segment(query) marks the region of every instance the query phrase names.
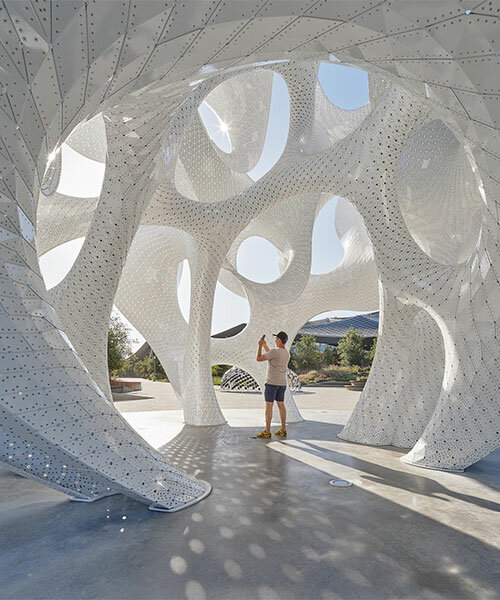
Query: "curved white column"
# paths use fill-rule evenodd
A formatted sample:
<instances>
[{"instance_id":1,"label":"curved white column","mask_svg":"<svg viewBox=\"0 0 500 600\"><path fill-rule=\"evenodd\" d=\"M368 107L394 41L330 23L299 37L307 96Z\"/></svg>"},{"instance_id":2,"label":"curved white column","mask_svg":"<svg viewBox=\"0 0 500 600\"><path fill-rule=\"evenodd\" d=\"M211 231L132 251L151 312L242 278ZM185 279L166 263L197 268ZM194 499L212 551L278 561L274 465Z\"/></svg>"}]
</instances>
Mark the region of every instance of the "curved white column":
<instances>
[{"instance_id":1,"label":"curved white column","mask_svg":"<svg viewBox=\"0 0 500 600\"><path fill-rule=\"evenodd\" d=\"M463 2L448 2L444 17L441 3L428 3L424 27L416 2L333 2L302 7L283 0L256 18L261 2L222 3L208 15L198 0L185 7L145 0L123 14L110 3L53 3L49 17L36 2L5 1L1 35L5 55L1 75L0 227L1 427L0 461L29 476L86 499L116 490L175 509L204 496L208 487L173 469L126 426L96 384L106 389L105 329L126 256L138 226L156 224L181 229L192 237L197 260L192 306L196 313L186 338L181 378L190 423L222 420L209 383L210 361L232 352L232 341L223 349L210 341L209 318L199 313L204 302L211 302L220 267L228 267L231 243L270 207L331 192L349 198L363 219L373 250L373 260L361 255L324 278L303 276L308 260L305 247L273 289L304 288L288 303L271 305L269 290L246 284L254 319L241 337L251 348L257 328L267 331L282 319L290 335L310 316L328 307L334 289L339 307L364 307L376 292L374 263L386 297L387 329L391 317L425 339L425 352L444 344L444 365L440 397L423 399L418 415L402 405L383 406L385 431L396 414L412 418L389 436L393 443L411 443L435 401L434 410L407 460L424 467L462 469L497 447L499 440L498 324L500 300L498 240L500 236L498 175L500 150L496 37L496 4L483 2L480 12L464 10ZM107 182L96 209L78 206L79 215L59 219L56 240L40 243L40 249L87 230L83 252L63 286L48 295L39 273L35 236L39 188L51 189L50 177L41 185L48 158L79 123L103 111L114 119L115 139L108 139ZM280 162L260 181L253 184L245 174L262 143L262 130L247 144L241 131L234 139L241 155L225 161L192 117L198 105L219 83L256 68L274 67L286 80L292 101L289 143ZM410 213L397 195L418 191L413 182L397 179L412 134L439 118L456 134L459 149L452 150L447 134L436 135L438 152L471 156L476 179L442 177L449 191L433 186L434 203L445 205L453 223L436 227L438 210ZM314 78L316 60L334 60L364 68L382 83L371 92L372 105L345 123L328 126L343 113L326 108ZM378 340L389 354L377 361L361 405L371 412L381 399L377 388L386 368L397 374L387 341ZM245 83L245 111L262 124L269 105L268 75L261 75L262 114L258 113L256 83ZM369 437L371 424L355 415L347 430L359 441ZM404 387L429 385L408 357ZM458 225L471 186L480 193L481 203ZM171 194L174 167L181 155L180 191ZM86 146L75 140L86 155L102 158L102 146ZM238 86L233 83L227 115L241 115L234 105ZM352 276L367 272L367 290L354 286ZM460 243L439 243L456 228ZM154 205L165 220L145 221ZM407 170L426 180L424 163ZM73 474L63 483L64 465ZM224 113L220 95L213 104ZM283 237L282 255L291 255ZM479 217L481 234L473 234ZM245 282L234 280L241 293Z\"/></svg>"}]
</instances>

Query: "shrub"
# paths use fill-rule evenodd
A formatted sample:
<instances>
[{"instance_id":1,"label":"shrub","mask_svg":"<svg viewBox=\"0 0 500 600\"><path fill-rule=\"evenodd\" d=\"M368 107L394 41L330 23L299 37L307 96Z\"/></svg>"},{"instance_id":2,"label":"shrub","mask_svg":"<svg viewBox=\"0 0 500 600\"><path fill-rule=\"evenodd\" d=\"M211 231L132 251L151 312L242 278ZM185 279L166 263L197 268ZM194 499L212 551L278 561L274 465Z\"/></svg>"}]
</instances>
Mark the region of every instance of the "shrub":
<instances>
[{"instance_id":1,"label":"shrub","mask_svg":"<svg viewBox=\"0 0 500 600\"><path fill-rule=\"evenodd\" d=\"M294 343L293 365L297 370L303 372L308 370L317 369L323 354L319 350L314 336L310 335L303 335Z\"/></svg>"},{"instance_id":2,"label":"shrub","mask_svg":"<svg viewBox=\"0 0 500 600\"><path fill-rule=\"evenodd\" d=\"M338 359L339 359L337 351L334 347L330 346L328 346L325 350L323 354L324 354L324 360L327 366L328 365L334 365L338 364Z\"/></svg>"},{"instance_id":3,"label":"shrub","mask_svg":"<svg viewBox=\"0 0 500 600\"><path fill-rule=\"evenodd\" d=\"M227 370L228 371L231 367L231 365L221 364L223 365L213 365L211 369L212 375L214 377L216 377L221 378Z\"/></svg>"},{"instance_id":4,"label":"shrub","mask_svg":"<svg viewBox=\"0 0 500 600\"><path fill-rule=\"evenodd\" d=\"M354 327L351 327L344 338L338 342L338 353L340 357L340 361L342 365L352 366L353 365L362 365L365 357L365 353L363 345L363 338Z\"/></svg>"},{"instance_id":5,"label":"shrub","mask_svg":"<svg viewBox=\"0 0 500 600\"><path fill-rule=\"evenodd\" d=\"M320 371L316 370L312 370L299 376L300 381L305 384L311 384L330 381L350 381L355 379L360 371L359 367L340 367L331 368Z\"/></svg>"},{"instance_id":6,"label":"shrub","mask_svg":"<svg viewBox=\"0 0 500 600\"><path fill-rule=\"evenodd\" d=\"M158 358L156 356L156 363L154 352L140 361L133 355L123 361L123 365L120 374L127 377L135 377L147 379L154 379L157 381L163 381L167 382L168 378L165 371Z\"/></svg>"}]
</instances>

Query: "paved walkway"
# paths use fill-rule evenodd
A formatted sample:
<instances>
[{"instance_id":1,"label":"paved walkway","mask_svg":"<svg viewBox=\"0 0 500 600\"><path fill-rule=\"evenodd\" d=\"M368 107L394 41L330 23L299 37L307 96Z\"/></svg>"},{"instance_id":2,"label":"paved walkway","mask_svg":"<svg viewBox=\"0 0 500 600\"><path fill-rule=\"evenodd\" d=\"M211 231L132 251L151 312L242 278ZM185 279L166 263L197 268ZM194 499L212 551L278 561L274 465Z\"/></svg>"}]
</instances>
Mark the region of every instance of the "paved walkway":
<instances>
[{"instance_id":1,"label":"paved walkway","mask_svg":"<svg viewBox=\"0 0 500 600\"><path fill-rule=\"evenodd\" d=\"M167 410L181 410L181 405L169 383L155 382L142 379L142 391L125 394L114 394L115 407L122 413L129 412ZM300 409L353 410L361 392L350 391L340 387L321 387L304 387L303 391L294 395L295 401ZM260 392L223 392L216 386L216 394L222 409L250 408L263 408L264 402Z\"/></svg>"}]
</instances>

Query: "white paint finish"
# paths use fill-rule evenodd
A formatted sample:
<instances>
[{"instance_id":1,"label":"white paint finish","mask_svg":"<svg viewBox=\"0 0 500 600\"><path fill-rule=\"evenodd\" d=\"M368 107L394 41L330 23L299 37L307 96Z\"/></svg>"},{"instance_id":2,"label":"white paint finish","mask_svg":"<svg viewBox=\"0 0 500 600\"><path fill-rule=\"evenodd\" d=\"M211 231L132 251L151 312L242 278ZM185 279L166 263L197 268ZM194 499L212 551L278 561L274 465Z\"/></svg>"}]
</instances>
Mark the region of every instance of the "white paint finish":
<instances>
[{"instance_id":1,"label":"white paint finish","mask_svg":"<svg viewBox=\"0 0 500 600\"><path fill-rule=\"evenodd\" d=\"M109 3L58 3L45 12L27 2L6 2L2 38L7 55L2 75L0 100L3 149L0 163L3 243L0 248L2 361L0 461L56 488L90 499L116 490L172 508L204 495L206 487L170 466L130 429L107 400L106 329L114 300L128 318L148 302L165 325L149 320L151 345L163 343L158 352L182 399L186 422L198 426L225 422L210 381L211 362L237 363L261 382L264 367L254 362L255 339L278 328L292 336L310 316L332 309L372 310L380 282L383 300L379 356L360 402L342 435L362 443L384 434L384 443L415 444L404 460L427 468L463 469L498 446L500 285L498 279L499 196L498 71L500 58L490 52L499 25L493 6L483 14L465 13L461 2L428 3L424 21L417 2L351 2L311 3L297 12L294 2L247 2L236 19L234 2L221 3L207 12L205 2L191 2L188 8L145 0L116 11ZM56 217L58 164L50 168L43 192L46 210L35 230L43 248L86 235L79 257L64 280L48 293L43 285L33 240L40 184L50 157L78 125L101 112L104 126L80 125L75 143L90 158L103 156L104 140L107 148L105 181L98 202L77 203L52 229L46 224ZM221 84L232 89L217 99L218 114L253 116L262 124L269 107L270 84L256 84L256 62L260 71L279 72L290 93L290 122L286 148L276 165L255 183L244 171L258 160L265 134L249 139L244 131L233 131L234 150L228 159L208 138L196 109ZM370 70L370 105L351 112L330 106L316 81L317 62L332 55L341 62ZM310 276L312 227L325 195L345 196L339 235L346 254L336 269L322 276ZM235 273L235 250L245 237L264 234L280 250L281 277L267 285L251 282ZM235 339L210 341L213 295L218 281L249 299L250 325ZM173 247L175 262L143 267L140 260L149 240L134 246L146 226L173 229L188 240ZM189 259L192 279L189 325L182 321L176 298L177 263ZM419 161L419 134L433 146L423 176L401 174L406 158L413 167ZM403 324L421 340L426 363L408 359L414 344ZM433 185L431 158L446 154L445 175ZM453 146L443 131L428 136L429 123L441 119L457 138ZM401 185L411 188L417 207L401 199ZM165 278L138 289L148 272ZM170 244L169 232L158 241L158 253ZM129 272L130 287L123 285L128 263L141 269ZM287 399L292 418L301 418L291 398ZM434 208L441 200L448 207L442 214ZM170 480L170 487L158 486L157 478Z\"/></svg>"}]
</instances>

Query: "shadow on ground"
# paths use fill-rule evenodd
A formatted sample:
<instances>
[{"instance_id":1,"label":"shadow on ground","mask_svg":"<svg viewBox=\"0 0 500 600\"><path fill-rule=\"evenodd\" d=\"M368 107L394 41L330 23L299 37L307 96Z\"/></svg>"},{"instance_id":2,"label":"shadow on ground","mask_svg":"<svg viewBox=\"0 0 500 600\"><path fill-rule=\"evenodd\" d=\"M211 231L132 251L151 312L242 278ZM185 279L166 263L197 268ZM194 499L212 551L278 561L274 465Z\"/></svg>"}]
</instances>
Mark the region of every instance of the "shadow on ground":
<instances>
[{"instance_id":1,"label":"shadow on ground","mask_svg":"<svg viewBox=\"0 0 500 600\"><path fill-rule=\"evenodd\" d=\"M119 495L88 505L68 503L63 495L16 476L2 473L0 484L3 499L0 521L7 544L2 544L2 597L23 598L224 599L243 599L432 598L498 598L499 552L486 540L462 530L463 515L493 523L497 502L466 492L467 481L490 488L498 481L499 453L484 460L463 475L443 474L447 484L435 480L440 474L406 466L398 460L402 452L392 447L384 450L362 447L365 457L354 456L357 445L342 442L335 437L343 426L309 421L292 426L286 442L250 439L255 429L221 427L187 428L160 450L170 462L212 483L215 489L206 500L177 514L150 513L143 505ZM344 476L348 468L361 484L345 489L334 489L328 482L337 474ZM459 477L462 488L448 485ZM377 463L367 459L372 453Z\"/></svg>"}]
</instances>

